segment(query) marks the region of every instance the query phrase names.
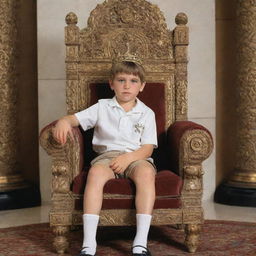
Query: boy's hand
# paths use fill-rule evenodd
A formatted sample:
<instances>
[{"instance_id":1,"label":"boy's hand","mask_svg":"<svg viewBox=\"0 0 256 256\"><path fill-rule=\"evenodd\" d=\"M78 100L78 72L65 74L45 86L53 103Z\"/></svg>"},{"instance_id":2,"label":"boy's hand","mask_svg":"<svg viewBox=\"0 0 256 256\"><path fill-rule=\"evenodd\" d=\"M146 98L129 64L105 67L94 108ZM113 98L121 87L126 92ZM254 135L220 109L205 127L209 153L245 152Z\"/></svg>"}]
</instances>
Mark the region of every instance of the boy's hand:
<instances>
[{"instance_id":1,"label":"boy's hand","mask_svg":"<svg viewBox=\"0 0 256 256\"><path fill-rule=\"evenodd\" d=\"M114 172L115 173L123 173L132 161L131 156L130 158L130 153L125 153L113 159L110 163L110 167Z\"/></svg>"},{"instance_id":2,"label":"boy's hand","mask_svg":"<svg viewBox=\"0 0 256 256\"><path fill-rule=\"evenodd\" d=\"M73 138L72 127L70 123L66 120L64 119L60 119L56 124L54 128L53 129L53 135L56 140L63 145L64 144L66 143L67 139L67 135L69 134L73 140Z\"/></svg>"}]
</instances>

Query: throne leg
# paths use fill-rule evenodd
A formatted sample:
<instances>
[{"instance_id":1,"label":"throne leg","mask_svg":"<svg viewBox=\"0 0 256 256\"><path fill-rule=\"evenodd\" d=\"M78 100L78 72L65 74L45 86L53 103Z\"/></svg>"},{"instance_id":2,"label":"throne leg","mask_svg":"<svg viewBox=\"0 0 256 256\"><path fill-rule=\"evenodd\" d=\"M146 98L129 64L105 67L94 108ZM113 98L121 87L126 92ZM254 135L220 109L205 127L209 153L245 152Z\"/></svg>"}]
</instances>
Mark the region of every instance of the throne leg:
<instances>
[{"instance_id":1,"label":"throne leg","mask_svg":"<svg viewBox=\"0 0 256 256\"><path fill-rule=\"evenodd\" d=\"M201 229L201 225L199 224L186 224L185 227L185 233L186 235L185 240L185 244L187 247L189 252L192 253L196 252L199 242L199 238Z\"/></svg>"},{"instance_id":2,"label":"throne leg","mask_svg":"<svg viewBox=\"0 0 256 256\"><path fill-rule=\"evenodd\" d=\"M54 238L53 245L55 249L58 254L64 254L67 250L69 246L69 245L68 241L67 236L69 232L70 227L68 226L54 226L53 228L53 232L55 236Z\"/></svg>"}]
</instances>

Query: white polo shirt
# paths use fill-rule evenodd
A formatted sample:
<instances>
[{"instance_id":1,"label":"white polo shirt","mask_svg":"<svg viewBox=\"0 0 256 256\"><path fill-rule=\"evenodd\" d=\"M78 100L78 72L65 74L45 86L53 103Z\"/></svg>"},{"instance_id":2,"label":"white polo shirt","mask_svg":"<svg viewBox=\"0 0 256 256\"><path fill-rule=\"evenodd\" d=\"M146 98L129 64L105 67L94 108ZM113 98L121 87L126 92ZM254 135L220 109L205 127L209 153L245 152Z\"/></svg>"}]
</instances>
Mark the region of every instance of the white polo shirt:
<instances>
[{"instance_id":1,"label":"white polo shirt","mask_svg":"<svg viewBox=\"0 0 256 256\"><path fill-rule=\"evenodd\" d=\"M84 131L94 127L94 133L92 142L94 151L100 154L108 151L115 150L129 152L139 149L143 144L151 144L157 147L157 137L155 115L153 111L138 99L136 105L131 111L127 112L120 106L115 97L111 99L101 99L94 105L82 111L75 114L75 115Z\"/></svg>"}]
</instances>

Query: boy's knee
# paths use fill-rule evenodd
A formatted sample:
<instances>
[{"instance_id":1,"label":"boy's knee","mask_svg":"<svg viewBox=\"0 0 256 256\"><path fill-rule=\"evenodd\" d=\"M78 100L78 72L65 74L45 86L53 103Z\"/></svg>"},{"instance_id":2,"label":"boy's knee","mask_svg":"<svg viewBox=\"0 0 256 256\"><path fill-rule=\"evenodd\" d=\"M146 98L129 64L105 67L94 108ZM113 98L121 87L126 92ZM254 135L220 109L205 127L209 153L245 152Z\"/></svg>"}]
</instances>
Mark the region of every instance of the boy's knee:
<instances>
[{"instance_id":1,"label":"boy's knee","mask_svg":"<svg viewBox=\"0 0 256 256\"><path fill-rule=\"evenodd\" d=\"M95 165L91 167L88 174L88 179L104 180L102 181L104 181L109 179L113 177L111 177L111 172L104 166L99 165Z\"/></svg>"},{"instance_id":2,"label":"boy's knee","mask_svg":"<svg viewBox=\"0 0 256 256\"><path fill-rule=\"evenodd\" d=\"M155 179L156 171L152 164L148 162L145 161L135 167L133 173L134 181L139 182L144 182L145 184L148 182L153 182Z\"/></svg>"},{"instance_id":3,"label":"boy's knee","mask_svg":"<svg viewBox=\"0 0 256 256\"><path fill-rule=\"evenodd\" d=\"M91 177L97 176L101 174L102 170L102 167L98 165L99 166L96 165L94 166L92 166L89 171L88 176Z\"/></svg>"}]
</instances>

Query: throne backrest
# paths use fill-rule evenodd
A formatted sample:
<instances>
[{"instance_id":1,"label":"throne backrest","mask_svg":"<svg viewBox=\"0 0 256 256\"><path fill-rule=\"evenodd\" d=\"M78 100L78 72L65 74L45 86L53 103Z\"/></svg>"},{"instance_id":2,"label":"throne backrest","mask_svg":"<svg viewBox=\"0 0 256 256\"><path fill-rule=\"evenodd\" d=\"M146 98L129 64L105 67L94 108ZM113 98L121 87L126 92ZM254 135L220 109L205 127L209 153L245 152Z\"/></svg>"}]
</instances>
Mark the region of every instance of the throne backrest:
<instances>
[{"instance_id":1,"label":"throne backrest","mask_svg":"<svg viewBox=\"0 0 256 256\"><path fill-rule=\"evenodd\" d=\"M183 13L179 13L175 19L177 25L173 31L168 30L163 14L158 7L144 0L106 0L102 4L98 4L91 13L89 18L87 27L81 30L76 26L77 22L77 16L73 13L69 13L66 17L65 37L66 49L66 64L67 84L66 88L67 102L67 112L71 114L86 108L93 104L100 98L112 97L112 93L108 86L109 73L112 63L113 58L118 55L122 55L126 53L135 54L143 60L143 66L146 72L146 87L139 97L143 102L155 111L160 148L167 129L175 120L187 120L187 55L188 37L187 16Z\"/></svg>"}]
</instances>

